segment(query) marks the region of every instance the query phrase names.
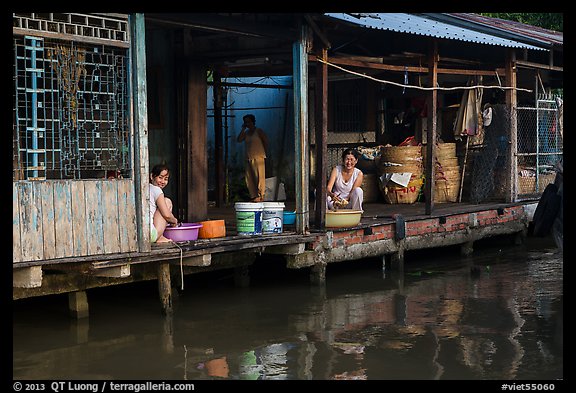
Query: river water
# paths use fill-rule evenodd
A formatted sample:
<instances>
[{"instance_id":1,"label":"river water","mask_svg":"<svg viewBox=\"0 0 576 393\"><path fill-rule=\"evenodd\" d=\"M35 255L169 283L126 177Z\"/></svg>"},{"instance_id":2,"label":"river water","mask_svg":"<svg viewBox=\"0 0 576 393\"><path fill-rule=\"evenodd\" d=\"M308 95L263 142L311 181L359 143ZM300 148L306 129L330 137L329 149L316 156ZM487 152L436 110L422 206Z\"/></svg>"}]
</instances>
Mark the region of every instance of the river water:
<instances>
[{"instance_id":1,"label":"river water","mask_svg":"<svg viewBox=\"0 0 576 393\"><path fill-rule=\"evenodd\" d=\"M547 239L516 245L496 239L486 243L477 242L473 256L461 258L457 247L406 253L405 272L401 274L382 268L381 258L328 264L325 286L311 286L307 269L286 270L282 261L261 258L252 266L250 287L235 287L231 270L188 276L174 301L174 316L161 316L156 282L89 290L90 317L79 321L69 319L66 295L15 301L13 306L13 380L145 380L195 381L210 380L461 380L563 381L563 257Z\"/></svg>"}]
</instances>

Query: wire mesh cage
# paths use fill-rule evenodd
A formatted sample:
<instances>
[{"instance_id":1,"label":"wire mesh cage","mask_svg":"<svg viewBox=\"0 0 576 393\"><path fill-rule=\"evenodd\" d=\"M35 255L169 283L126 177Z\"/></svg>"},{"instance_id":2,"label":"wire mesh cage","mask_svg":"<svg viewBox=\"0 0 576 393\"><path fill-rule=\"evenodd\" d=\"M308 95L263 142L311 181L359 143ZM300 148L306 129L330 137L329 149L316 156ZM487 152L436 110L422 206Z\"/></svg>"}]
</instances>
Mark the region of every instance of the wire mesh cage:
<instances>
[{"instance_id":1,"label":"wire mesh cage","mask_svg":"<svg viewBox=\"0 0 576 393\"><path fill-rule=\"evenodd\" d=\"M553 183L556 175L555 166L561 160L563 153L562 122L560 117L561 97L552 95L540 95L536 102L536 107L518 107L517 166L518 170L517 181L518 199L535 197L543 192L547 184Z\"/></svg>"}]
</instances>

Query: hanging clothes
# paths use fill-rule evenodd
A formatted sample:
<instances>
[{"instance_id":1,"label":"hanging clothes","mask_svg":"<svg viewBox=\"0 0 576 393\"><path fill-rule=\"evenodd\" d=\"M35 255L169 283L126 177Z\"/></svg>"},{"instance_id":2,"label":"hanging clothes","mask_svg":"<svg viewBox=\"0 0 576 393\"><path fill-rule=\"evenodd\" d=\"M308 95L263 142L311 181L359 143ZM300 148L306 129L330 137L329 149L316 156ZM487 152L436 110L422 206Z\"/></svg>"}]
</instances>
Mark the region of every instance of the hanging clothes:
<instances>
[{"instance_id":1,"label":"hanging clothes","mask_svg":"<svg viewBox=\"0 0 576 393\"><path fill-rule=\"evenodd\" d=\"M462 136L474 136L480 133L482 121L481 118L481 107L483 92L483 88L474 88L476 89L466 90L463 94L454 129L454 136L456 140L461 140Z\"/></svg>"}]
</instances>

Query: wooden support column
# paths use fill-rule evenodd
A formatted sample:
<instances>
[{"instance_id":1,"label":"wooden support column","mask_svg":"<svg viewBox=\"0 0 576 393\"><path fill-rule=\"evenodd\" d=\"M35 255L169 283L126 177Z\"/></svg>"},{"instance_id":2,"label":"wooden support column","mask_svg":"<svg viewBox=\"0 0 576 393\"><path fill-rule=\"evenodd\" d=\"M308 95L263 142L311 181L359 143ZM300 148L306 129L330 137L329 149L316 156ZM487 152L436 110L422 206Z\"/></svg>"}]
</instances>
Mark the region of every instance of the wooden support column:
<instances>
[{"instance_id":1,"label":"wooden support column","mask_svg":"<svg viewBox=\"0 0 576 393\"><path fill-rule=\"evenodd\" d=\"M215 193L216 193L215 197L216 207L222 207L224 203L225 180L224 155L224 145L222 121L222 94L221 77L218 71L214 71L213 95L214 117L214 130L215 152L215 172L216 176Z\"/></svg>"},{"instance_id":2,"label":"wooden support column","mask_svg":"<svg viewBox=\"0 0 576 393\"><path fill-rule=\"evenodd\" d=\"M431 215L434 208L434 191L435 167L434 163L436 146L437 106L437 90L432 90L428 93L427 102L427 132L426 151L425 174L426 178L424 191L426 200L425 207L425 214ZM437 40L432 40L428 61L430 87L437 87L437 75L438 55Z\"/></svg>"},{"instance_id":3,"label":"wooden support column","mask_svg":"<svg viewBox=\"0 0 576 393\"><path fill-rule=\"evenodd\" d=\"M87 298L87 295L85 291L75 291L77 292L72 292L68 294L69 311L71 316L76 319L80 319L85 318L89 316L89 310Z\"/></svg>"},{"instance_id":4,"label":"wooden support column","mask_svg":"<svg viewBox=\"0 0 576 393\"><path fill-rule=\"evenodd\" d=\"M235 286L242 288L245 288L249 286L250 282L250 271L249 266L244 266L235 267L234 270L234 280Z\"/></svg>"},{"instance_id":5,"label":"wooden support column","mask_svg":"<svg viewBox=\"0 0 576 393\"><path fill-rule=\"evenodd\" d=\"M129 14L129 21L131 29L131 40L132 72L132 92L131 97L134 110L133 116L134 148L134 177L137 237L138 241L138 247L141 252L151 251L150 235L149 202L149 165L148 142L148 121L147 102L145 28L144 14Z\"/></svg>"},{"instance_id":6,"label":"wooden support column","mask_svg":"<svg viewBox=\"0 0 576 393\"><path fill-rule=\"evenodd\" d=\"M172 315L167 315L163 321L162 344L165 353L170 354L174 354L174 336L173 319Z\"/></svg>"},{"instance_id":7,"label":"wooden support column","mask_svg":"<svg viewBox=\"0 0 576 393\"><path fill-rule=\"evenodd\" d=\"M296 202L296 232L303 235L309 231L309 167L308 118L308 59L307 54L309 39L309 32L306 25L299 23L300 32L298 41L293 44L293 78L294 100L294 121L295 143L295 180Z\"/></svg>"},{"instance_id":8,"label":"wooden support column","mask_svg":"<svg viewBox=\"0 0 576 393\"><path fill-rule=\"evenodd\" d=\"M506 90L506 105L510 113L509 153L506 162L506 172L508 175L506 178L506 200L510 203L515 200L517 193L516 187L517 181L517 162L516 158L517 150L517 92L515 89L517 85L516 52L510 48L506 60L505 72L506 78L506 86L515 88Z\"/></svg>"},{"instance_id":9,"label":"wooden support column","mask_svg":"<svg viewBox=\"0 0 576 393\"><path fill-rule=\"evenodd\" d=\"M401 272L405 271L404 270L404 244L405 240L403 239L399 241L398 242L399 246L397 251L391 254L390 259L390 269L394 271Z\"/></svg>"},{"instance_id":10,"label":"wooden support column","mask_svg":"<svg viewBox=\"0 0 576 393\"><path fill-rule=\"evenodd\" d=\"M527 236L527 228L525 228L514 235L513 242L514 245L521 245L525 243Z\"/></svg>"},{"instance_id":11,"label":"wooden support column","mask_svg":"<svg viewBox=\"0 0 576 393\"><path fill-rule=\"evenodd\" d=\"M172 306L172 292L170 270L170 264L166 262L159 262L158 265L157 276L158 274L158 285L159 293L162 309L162 313L165 315L171 315L173 311Z\"/></svg>"},{"instance_id":12,"label":"wooden support column","mask_svg":"<svg viewBox=\"0 0 576 393\"><path fill-rule=\"evenodd\" d=\"M328 94L327 63L316 62L316 72L315 95L316 95L315 118L316 122L315 127L315 143L316 165L315 177L316 181L315 216L315 225L316 229L325 229L325 224L326 202L327 193L325 181L325 175L327 172L327 105ZM320 57L327 62L327 48L322 48Z\"/></svg>"},{"instance_id":13,"label":"wooden support column","mask_svg":"<svg viewBox=\"0 0 576 393\"><path fill-rule=\"evenodd\" d=\"M468 256L472 254L474 250L473 249L474 241L470 241L463 243L460 248L460 254L463 256Z\"/></svg>"},{"instance_id":14,"label":"wooden support column","mask_svg":"<svg viewBox=\"0 0 576 393\"><path fill-rule=\"evenodd\" d=\"M207 130L206 121L207 99L206 67L201 64L191 64L188 69L187 127L185 157L187 190L186 197L187 214L186 219L190 222L204 221L207 217L208 202L207 197L208 182L207 149Z\"/></svg>"},{"instance_id":15,"label":"wooden support column","mask_svg":"<svg viewBox=\"0 0 576 393\"><path fill-rule=\"evenodd\" d=\"M321 285L325 284L326 278L326 264L322 263L319 263L312 266L310 272L310 282L314 285Z\"/></svg>"}]
</instances>

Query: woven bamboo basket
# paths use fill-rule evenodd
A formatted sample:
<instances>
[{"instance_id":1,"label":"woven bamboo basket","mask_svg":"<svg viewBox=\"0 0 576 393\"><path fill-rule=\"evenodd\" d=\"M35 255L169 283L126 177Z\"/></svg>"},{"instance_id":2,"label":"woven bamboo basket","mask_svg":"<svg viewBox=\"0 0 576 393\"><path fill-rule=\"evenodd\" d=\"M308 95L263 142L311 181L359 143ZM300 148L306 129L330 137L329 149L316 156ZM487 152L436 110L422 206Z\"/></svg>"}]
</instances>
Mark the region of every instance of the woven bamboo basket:
<instances>
[{"instance_id":1,"label":"woven bamboo basket","mask_svg":"<svg viewBox=\"0 0 576 393\"><path fill-rule=\"evenodd\" d=\"M434 194L434 200L439 203L448 202L457 202L459 194L460 186L460 176L451 180L438 179L435 181Z\"/></svg>"},{"instance_id":2,"label":"woven bamboo basket","mask_svg":"<svg viewBox=\"0 0 576 393\"><path fill-rule=\"evenodd\" d=\"M398 185L388 185L382 189L385 201L390 204L411 204L417 201L419 195L422 187L423 181L422 176L415 177L413 176L410 181L406 187L402 187Z\"/></svg>"},{"instance_id":3,"label":"woven bamboo basket","mask_svg":"<svg viewBox=\"0 0 576 393\"><path fill-rule=\"evenodd\" d=\"M396 162L400 163L414 161L421 161L422 153L422 146L382 146L380 152L381 160L392 162Z\"/></svg>"},{"instance_id":4,"label":"woven bamboo basket","mask_svg":"<svg viewBox=\"0 0 576 393\"><path fill-rule=\"evenodd\" d=\"M364 174L363 181L361 187L364 193L364 202L376 202L378 199L380 194L380 190L378 176L375 174Z\"/></svg>"},{"instance_id":5,"label":"woven bamboo basket","mask_svg":"<svg viewBox=\"0 0 576 393\"><path fill-rule=\"evenodd\" d=\"M518 179L518 194L532 194L536 193L536 177L521 177L521 175ZM549 173L547 174L540 174L538 184L538 193L542 193L548 184L554 183L556 175L555 173Z\"/></svg>"}]
</instances>

